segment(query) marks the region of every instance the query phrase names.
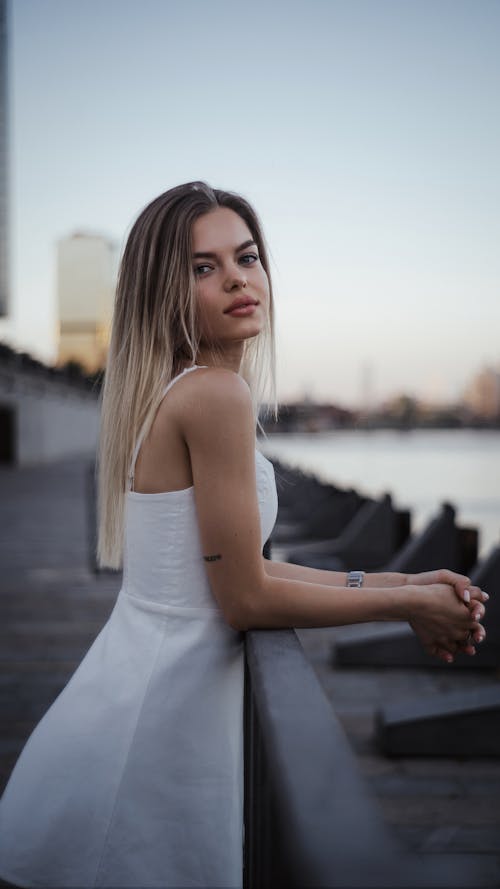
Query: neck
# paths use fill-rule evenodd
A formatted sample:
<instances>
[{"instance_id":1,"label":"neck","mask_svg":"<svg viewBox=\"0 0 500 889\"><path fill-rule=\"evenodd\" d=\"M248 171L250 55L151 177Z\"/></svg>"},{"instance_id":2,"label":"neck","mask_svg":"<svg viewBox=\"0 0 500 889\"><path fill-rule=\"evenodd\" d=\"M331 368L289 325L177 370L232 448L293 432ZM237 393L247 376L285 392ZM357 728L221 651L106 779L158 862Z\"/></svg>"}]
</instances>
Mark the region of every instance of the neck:
<instances>
[{"instance_id":1,"label":"neck","mask_svg":"<svg viewBox=\"0 0 500 889\"><path fill-rule=\"evenodd\" d=\"M243 342L235 342L219 349L215 356L208 346L201 345L196 357L195 364L200 365L223 367L238 373L241 365L243 350Z\"/></svg>"}]
</instances>

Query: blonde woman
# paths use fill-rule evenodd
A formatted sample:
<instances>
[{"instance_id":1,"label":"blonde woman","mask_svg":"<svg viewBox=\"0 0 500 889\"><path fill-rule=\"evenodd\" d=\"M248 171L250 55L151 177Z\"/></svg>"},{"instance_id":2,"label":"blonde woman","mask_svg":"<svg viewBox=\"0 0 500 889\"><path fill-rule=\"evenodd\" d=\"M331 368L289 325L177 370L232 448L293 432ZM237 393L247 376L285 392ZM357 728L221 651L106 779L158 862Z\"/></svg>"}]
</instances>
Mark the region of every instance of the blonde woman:
<instances>
[{"instance_id":1,"label":"blonde woman","mask_svg":"<svg viewBox=\"0 0 500 889\"><path fill-rule=\"evenodd\" d=\"M485 595L465 578L445 570L412 576L385 573L365 575L362 587L346 588L346 575L265 560L261 552L276 520L277 500L273 466L255 447L256 419L260 401L274 397L274 310L268 255L259 220L245 198L195 181L166 191L143 210L131 230L121 262L103 399L99 473L100 512L99 557L102 566L123 567L123 584L112 615L67 686L30 737L2 799L0 875L19 886L66 887L240 887L242 882L243 806L243 631L252 628L317 627L377 620L408 620L427 650L450 661L458 650L472 654L481 637Z\"/></svg>"}]
</instances>

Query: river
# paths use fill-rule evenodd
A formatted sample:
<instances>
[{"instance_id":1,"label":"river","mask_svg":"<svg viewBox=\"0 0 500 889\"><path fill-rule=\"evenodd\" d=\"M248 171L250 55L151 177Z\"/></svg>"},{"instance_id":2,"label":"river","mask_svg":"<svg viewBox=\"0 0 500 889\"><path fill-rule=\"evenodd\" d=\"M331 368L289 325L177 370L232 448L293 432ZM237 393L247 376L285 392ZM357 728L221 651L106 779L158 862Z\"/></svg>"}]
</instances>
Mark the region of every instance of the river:
<instances>
[{"instance_id":1,"label":"river","mask_svg":"<svg viewBox=\"0 0 500 889\"><path fill-rule=\"evenodd\" d=\"M486 555L493 546L500 545L500 430L447 430L437 429L408 431L378 430L365 431L341 430L311 434L271 434L259 440L259 447L265 455L315 473L322 479L344 487L353 487L366 495L377 497L389 491L397 508L409 508L412 513L412 529L418 531L435 515L445 500L457 509L457 523L462 526L473 526L479 529L480 556Z\"/></svg>"}]
</instances>

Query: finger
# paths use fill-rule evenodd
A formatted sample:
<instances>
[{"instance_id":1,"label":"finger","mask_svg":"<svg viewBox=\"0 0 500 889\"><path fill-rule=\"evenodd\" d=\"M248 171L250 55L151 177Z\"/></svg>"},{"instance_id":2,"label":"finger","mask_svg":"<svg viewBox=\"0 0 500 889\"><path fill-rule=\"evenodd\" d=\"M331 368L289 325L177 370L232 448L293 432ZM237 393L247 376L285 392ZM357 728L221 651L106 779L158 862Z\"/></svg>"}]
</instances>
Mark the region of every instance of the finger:
<instances>
[{"instance_id":1,"label":"finger","mask_svg":"<svg viewBox=\"0 0 500 889\"><path fill-rule=\"evenodd\" d=\"M466 629L471 637L480 637L482 641L486 637L486 632L484 626L480 623L476 621L472 621L466 624ZM455 637L456 639L458 636L458 627L457 629Z\"/></svg>"},{"instance_id":2,"label":"finger","mask_svg":"<svg viewBox=\"0 0 500 889\"><path fill-rule=\"evenodd\" d=\"M472 597L472 593L470 581L468 578L461 578L455 577L451 583L454 589L456 594L460 600L469 605Z\"/></svg>"},{"instance_id":3,"label":"finger","mask_svg":"<svg viewBox=\"0 0 500 889\"><path fill-rule=\"evenodd\" d=\"M445 648L438 645L433 645L428 647L428 653L439 658L447 663L452 663L454 659L453 654Z\"/></svg>"},{"instance_id":4,"label":"finger","mask_svg":"<svg viewBox=\"0 0 500 889\"><path fill-rule=\"evenodd\" d=\"M478 600L481 602L487 602L490 596L485 592L481 590L478 586L474 586L470 585L468 588L471 600Z\"/></svg>"},{"instance_id":5,"label":"finger","mask_svg":"<svg viewBox=\"0 0 500 889\"><path fill-rule=\"evenodd\" d=\"M467 588L471 584L471 580L468 576L462 575L449 569L440 569L438 573L439 573L440 578L439 582L448 583L448 584L457 585Z\"/></svg>"},{"instance_id":6,"label":"finger","mask_svg":"<svg viewBox=\"0 0 500 889\"><path fill-rule=\"evenodd\" d=\"M486 631L482 625L478 624L476 629L472 632L472 639L477 643L483 642L486 637Z\"/></svg>"},{"instance_id":7,"label":"finger","mask_svg":"<svg viewBox=\"0 0 500 889\"><path fill-rule=\"evenodd\" d=\"M472 616L472 620L476 622L480 622L484 618L485 614L485 606L480 602L475 600L469 605L469 610Z\"/></svg>"},{"instance_id":8,"label":"finger","mask_svg":"<svg viewBox=\"0 0 500 889\"><path fill-rule=\"evenodd\" d=\"M462 643L459 647L459 652L473 657L476 653L476 648L470 641Z\"/></svg>"},{"instance_id":9,"label":"finger","mask_svg":"<svg viewBox=\"0 0 500 889\"><path fill-rule=\"evenodd\" d=\"M439 649L438 652L437 656L441 659L445 661L446 663L450 664L454 662L454 655L450 652L444 649Z\"/></svg>"},{"instance_id":10,"label":"finger","mask_svg":"<svg viewBox=\"0 0 500 889\"><path fill-rule=\"evenodd\" d=\"M481 624L476 622L472 623L468 626L468 638L475 643L479 643L483 641L486 637L486 632L484 626Z\"/></svg>"},{"instance_id":11,"label":"finger","mask_svg":"<svg viewBox=\"0 0 500 889\"><path fill-rule=\"evenodd\" d=\"M436 642L436 646L441 650L453 655L457 653L461 644L463 644L464 640L464 636L463 632L458 636L450 636L442 637Z\"/></svg>"}]
</instances>

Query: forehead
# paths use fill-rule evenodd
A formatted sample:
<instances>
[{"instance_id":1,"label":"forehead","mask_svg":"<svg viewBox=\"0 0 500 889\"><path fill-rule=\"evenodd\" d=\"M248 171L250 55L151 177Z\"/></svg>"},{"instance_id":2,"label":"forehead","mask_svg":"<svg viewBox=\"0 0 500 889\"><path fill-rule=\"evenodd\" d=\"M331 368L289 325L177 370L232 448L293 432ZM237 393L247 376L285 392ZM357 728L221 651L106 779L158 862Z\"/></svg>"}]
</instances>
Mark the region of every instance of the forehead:
<instances>
[{"instance_id":1,"label":"forehead","mask_svg":"<svg viewBox=\"0 0 500 889\"><path fill-rule=\"evenodd\" d=\"M218 207L215 209L202 215L193 223L191 237L193 251L198 252L205 250L209 252L214 252L226 249L233 249L246 240L252 238L252 234L243 219L232 209L224 207Z\"/></svg>"}]
</instances>

